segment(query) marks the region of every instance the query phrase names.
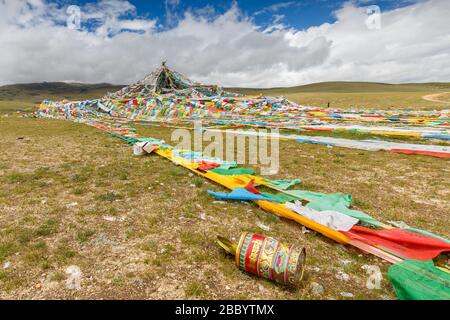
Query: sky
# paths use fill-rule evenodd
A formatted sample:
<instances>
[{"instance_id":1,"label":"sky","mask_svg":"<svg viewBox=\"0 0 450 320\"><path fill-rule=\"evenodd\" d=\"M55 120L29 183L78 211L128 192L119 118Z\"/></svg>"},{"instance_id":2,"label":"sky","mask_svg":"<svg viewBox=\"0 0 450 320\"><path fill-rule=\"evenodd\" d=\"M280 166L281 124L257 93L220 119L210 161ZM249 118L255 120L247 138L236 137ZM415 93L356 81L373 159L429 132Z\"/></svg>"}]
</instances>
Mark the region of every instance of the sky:
<instances>
[{"instance_id":1,"label":"sky","mask_svg":"<svg viewBox=\"0 0 450 320\"><path fill-rule=\"evenodd\" d=\"M450 0L386 0L382 1L362 0L296 0L292 1L258 0L213 1L197 0L96 0L0 0L0 84L23 83L49 81L71 81L89 83L129 84L142 78L166 59L168 66L197 81L227 86L260 87L291 86L324 81L368 81L398 83L409 82L450 82Z\"/></svg>"}]
</instances>

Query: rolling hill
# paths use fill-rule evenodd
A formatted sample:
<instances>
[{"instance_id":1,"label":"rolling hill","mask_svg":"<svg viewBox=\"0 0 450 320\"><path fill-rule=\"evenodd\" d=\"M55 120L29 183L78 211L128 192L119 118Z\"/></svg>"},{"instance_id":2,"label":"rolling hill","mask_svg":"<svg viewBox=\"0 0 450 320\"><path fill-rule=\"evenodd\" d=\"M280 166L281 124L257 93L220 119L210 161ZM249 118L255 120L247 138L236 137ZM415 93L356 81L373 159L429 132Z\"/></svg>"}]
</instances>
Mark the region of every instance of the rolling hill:
<instances>
[{"instance_id":1,"label":"rolling hill","mask_svg":"<svg viewBox=\"0 0 450 320\"><path fill-rule=\"evenodd\" d=\"M422 99L423 97L432 94L441 94L446 92L450 92L450 83L425 83L395 84L368 82L355 82L339 81L337 82L324 82L286 88L271 88L267 89L245 88L229 88L229 90L234 92L258 95L258 94L279 96L284 96L291 100L301 104L322 107L348 108L387 109L449 109L450 102L446 103Z\"/></svg>"},{"instance_id":2,"label":"rolling hill","mask_svg":"<svg viewBox=\"0 0 450 320\"><path fill-rule=\"evenodd\" d=\"M45 99L54 100L66 99L69 100L91 99L100 97L109 91L113 92L124 86L120 85L113 85L104 83L96 84L64 83L66 82L44 82L42 83L36 83L22 84L8 85L0 87L0 101L19 101L37 103Z\"/></svg>"},{"instance_id":3,"label":"rolling hill","mask_svg":"<svg viewBox=\"0 0 450 320\"><path fill-rule=\"evenodd\" d=\"M279 87L263 89L253 88L228 88L232 91L246 93L252 92L253 93L281 93L285 94L296 93L319 92L346 93L392 92L411 92L441 90L450 90L450 83L421 83L399 84L395 84L371 82L361 82L339 81L334 82L323 82L291 87Z\"/></svg>"}]
</instances>

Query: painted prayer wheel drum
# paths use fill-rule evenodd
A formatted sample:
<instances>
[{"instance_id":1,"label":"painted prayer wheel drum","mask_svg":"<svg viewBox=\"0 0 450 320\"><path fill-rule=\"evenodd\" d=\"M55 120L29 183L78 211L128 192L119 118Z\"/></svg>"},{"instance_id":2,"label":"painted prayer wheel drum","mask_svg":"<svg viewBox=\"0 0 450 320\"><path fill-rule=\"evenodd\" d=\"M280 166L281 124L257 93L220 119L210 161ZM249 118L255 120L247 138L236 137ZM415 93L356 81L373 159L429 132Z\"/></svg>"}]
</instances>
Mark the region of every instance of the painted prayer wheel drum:
<instances>
[{"instance_id":1,"label":"painted prayer wheel drum","mask_svg":"<svg viewBox=\"0 0 450 320\"><path fill-rule=\"evenodd\" d=\"M239 268L262 277L273 280L285 286L297 288L303 276L305 259L306 256L305 249L294 245L289 245L281 243L275 239L248 232L246 232L241 235L236 252L236 263Z\"/></svg>"}]
</instances>

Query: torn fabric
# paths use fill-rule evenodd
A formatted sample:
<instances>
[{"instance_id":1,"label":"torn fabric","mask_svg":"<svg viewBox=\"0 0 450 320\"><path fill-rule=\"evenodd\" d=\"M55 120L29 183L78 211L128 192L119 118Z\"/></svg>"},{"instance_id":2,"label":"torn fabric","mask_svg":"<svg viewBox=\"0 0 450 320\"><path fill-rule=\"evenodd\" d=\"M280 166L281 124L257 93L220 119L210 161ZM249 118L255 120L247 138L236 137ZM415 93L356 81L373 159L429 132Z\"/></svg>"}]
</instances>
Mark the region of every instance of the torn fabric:
<instances>
[{"instance_id":1,"label":"torn fabric","mask_svg":"<svg viewBox=\"0 0 450 320\"><path fill-rule=\"evenodd\" d=\"M324 211L319 211L303 206L300 201L295 201L295 203L289 202L285 204L286 208L291 210L314 221L330 228L337 231L347 231L351 229L354 225L358 223L358 219L353 218L339 212L335 211L328 210Z\"/></svg>"}]
</instances>

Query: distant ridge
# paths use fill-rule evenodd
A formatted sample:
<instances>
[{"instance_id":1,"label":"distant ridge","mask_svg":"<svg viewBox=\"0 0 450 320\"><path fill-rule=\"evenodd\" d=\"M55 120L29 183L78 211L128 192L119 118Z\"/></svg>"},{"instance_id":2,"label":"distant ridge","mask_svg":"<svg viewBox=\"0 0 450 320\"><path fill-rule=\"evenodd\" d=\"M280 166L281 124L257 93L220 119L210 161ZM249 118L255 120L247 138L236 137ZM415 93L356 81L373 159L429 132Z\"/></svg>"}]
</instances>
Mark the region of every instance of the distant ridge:
<instances>
[{"instance_id":1,"label":"distant ridge","mask_svg":"<svg viewBox=\"0 0 450 320\"><path fill-rule=\"evenodd\" d=\"M291 87L263 88L265 89L251 88L224 88L225 90L238 93L252 94L281 95L300 93L365 93L388 92L417 92L450 91L450 83L444 83L440 82L432 83L420 83L394 84L369 82L335 81L337 82L323 82ZM124 87L124 85L114 85L106 83L91 84L60 82L44 82L40 83L29 83L0 86L0 101L20 101L37 103L45 99L56 100L64 99L71 100L81 100L99 98L105 95L109 92L114 92Z\"/></svg>"},{"instance_id":2,"label":"distant ridge","mask_svg":"<svg viewBox=\"0 0 450 320\"><path fill-rule=\"evenodd\" d=\"M286 94L287 93L316 92L350 93L367 92L411 92L435 90L446 90L450 89L450 83L443 83L439 82L433 83L417 83L395 84L372 82L335 81L337 82L322 82L290 87L279 87L259 89L257 88L227 88L228 90L236 92L245 92L249 93L266 92L270 92L274 94L278 92Z\"/></svg>"},{"instance_id":3,"label":"distant ridge","mask_svg":"<svg viewBox=\"0 0 450 320\"><path fill-rule=\"evenodd\" d=\"M93 84L58 82L44 82L40 83L31 83L8 85L0 87L0 101L10 101L14 100L18 101L38 103L45 99L54 100L59 100L63 99L72 100L81 100L98 98L103 96L108 92L119 90L124 85L113 85L105 83Z\"/></svg>"}]
</instances>

